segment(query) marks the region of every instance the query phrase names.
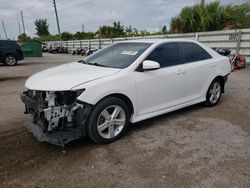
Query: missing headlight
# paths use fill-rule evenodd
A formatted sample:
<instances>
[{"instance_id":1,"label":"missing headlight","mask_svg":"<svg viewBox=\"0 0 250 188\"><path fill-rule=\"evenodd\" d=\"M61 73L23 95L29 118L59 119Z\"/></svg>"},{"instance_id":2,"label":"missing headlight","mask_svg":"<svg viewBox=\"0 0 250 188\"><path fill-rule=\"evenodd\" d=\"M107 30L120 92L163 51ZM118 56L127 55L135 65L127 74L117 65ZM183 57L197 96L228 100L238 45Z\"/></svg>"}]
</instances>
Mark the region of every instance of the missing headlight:
<instances>
[{"instance_id":1,"label":"missing headlight","mask_svg":"<svg viewBox=\"0 0 250 188\"><path fill-rule=\"evenodd\" d=\"M56 92L56 96L58 104L61 105L70 105L74 103L76 99L85 89L84 90L70 91L60 91Z\"/></svg>"}]
</instances>

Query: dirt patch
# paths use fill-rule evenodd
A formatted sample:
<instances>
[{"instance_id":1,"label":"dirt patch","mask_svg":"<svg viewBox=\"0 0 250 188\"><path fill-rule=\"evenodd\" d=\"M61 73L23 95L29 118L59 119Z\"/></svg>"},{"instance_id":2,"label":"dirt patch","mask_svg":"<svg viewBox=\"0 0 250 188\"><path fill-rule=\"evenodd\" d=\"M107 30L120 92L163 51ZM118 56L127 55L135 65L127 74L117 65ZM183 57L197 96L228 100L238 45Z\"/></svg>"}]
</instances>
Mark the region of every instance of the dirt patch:
<instances>
[{"instance_id":1,"label":"dirt patch","mask_svg":"<svg viewBox=\"0 0 250 188\"><path fill-rule=\"evenodd\" d=\"M0 82L5 81L10 81L8 80L14 81L22 79L26 79L29 77L25 76L17 76L15 77L0 77Z\"/></svg>"}]
</instances>

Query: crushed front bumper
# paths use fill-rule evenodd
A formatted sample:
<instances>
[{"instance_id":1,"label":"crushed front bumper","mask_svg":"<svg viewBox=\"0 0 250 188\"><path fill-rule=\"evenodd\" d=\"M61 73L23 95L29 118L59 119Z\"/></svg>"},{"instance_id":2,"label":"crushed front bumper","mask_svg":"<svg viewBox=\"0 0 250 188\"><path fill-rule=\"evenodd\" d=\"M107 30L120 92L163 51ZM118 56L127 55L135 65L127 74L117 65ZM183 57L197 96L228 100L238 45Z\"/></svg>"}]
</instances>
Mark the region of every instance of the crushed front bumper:
<instances>
[{"instance_id":1,"label":"crushed front bumper","mask_svg":"<svg viewBox=\"0 0 250 188\"><path fill-rule=\"evenodd\" d=\"M31 132L36 139L41 142L47 142L51 144L59 146L63 146L68 143L72 141L80 138L84 136L84 126L75 128L70 130L55 131L47 132L43 132L43 129L37 124L33 123L33 117L28 117L28 120L26 126L29 131L30 132Z\"/></svg>"},{"instance_id":2,"label":"crushed front bumper","mask_svg":"<svg viewBox=\"0 0 250 188\"><path fill-rule=\"evenodd\" d=\"M39 102L28 95L27 91L21 93L20 96L21 101L25 104L25 114L29 114L28 120L26 126L29 131L41 142L47 142L51 144L59 146L63 146L68 143L72 141L86 136L86 122L89 114L92 108L92 106L84 103L78 105L82 106L76 110L74 116L74 118L73 125L69 127L70 126L62 126L55 130L49 131L48 131L43 127L41 122L37 121L37 118L35 118L34 111L38 112L39 113L44 111L43 106L39 104Z\"/></svg>"}]
</instances>

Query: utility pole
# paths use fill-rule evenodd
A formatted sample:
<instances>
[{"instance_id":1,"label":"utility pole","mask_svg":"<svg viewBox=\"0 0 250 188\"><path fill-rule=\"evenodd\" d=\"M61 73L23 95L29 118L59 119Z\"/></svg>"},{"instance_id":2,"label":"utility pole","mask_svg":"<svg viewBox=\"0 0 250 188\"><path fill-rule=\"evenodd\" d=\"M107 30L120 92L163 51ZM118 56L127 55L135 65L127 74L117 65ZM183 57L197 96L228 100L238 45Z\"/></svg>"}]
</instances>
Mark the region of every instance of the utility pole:
<instances>
[{"instance_id":1,"label":"utility pole","mask_svg":"<svg viewBox=\"0 0 250 188\"><path fill-rule=\"evenodd\" d=\"M20 35L21 35L21 31L20 24L18 21L19 34Z\"/></svg>"},{"instance_id":2,"label":"utility pole","mask_svg":"<svg viewBox=\"0 0 250 188\"><path fill-rule=\"evenodd\" d=\"M83 23L82 28L82 33L84 33L85 27Z\"/></svg>"},{"instance_id":3,"label":"utility pole","mask_svg":"<svg viewBox=\"0 0 250 188\"><path fill-rule=\"evenodd\" d=\"M5 27L4 22L2 19L2 24L4 31L6 39L8 39L8 38Z\"/></svg>"},{"instance_id":4,"label":"utility pole","mask_svg":"<svg viewBox=\"0 0 250 188\"><path fill-rule=\"evenodd\" d=\"M205 2L205 0L201 0L201 5L204 6Z\"/></svg>"},{"instance_id":5,"label":"utility pole","mask_svg":"<svg viewBox=\"0 0 250 188\"><path fill-rule=\"evenodd\" d=\"M21 10L21 16L23 28L23 32L25 35L25 28L23 16L23 12Z\"/></svg>"},{"instance_id":6,"label":"utility pole","mask_svg":"<svg viewBox=\"0 0 250 188\"><path fill-rule=\"evenodd\" d=\"M56 18L58 30L58 34L61 35L59 23L58 15L57 11L56 4L55 0L53 0L53 3L54 5Z\"/></svg>"}]
</instances>

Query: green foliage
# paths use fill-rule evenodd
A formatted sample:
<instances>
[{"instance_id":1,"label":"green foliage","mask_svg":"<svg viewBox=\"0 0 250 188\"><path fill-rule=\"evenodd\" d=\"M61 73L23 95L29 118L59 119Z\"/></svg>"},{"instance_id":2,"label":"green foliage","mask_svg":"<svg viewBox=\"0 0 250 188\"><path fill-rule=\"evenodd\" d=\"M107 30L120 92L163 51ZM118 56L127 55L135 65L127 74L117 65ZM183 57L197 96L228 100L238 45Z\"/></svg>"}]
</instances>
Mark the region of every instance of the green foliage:
<instances>
[{"instance_id":1,"label":"green foliage","mask_svg":"<svg viewBox=\"0 0 250 188\"><path fill-rule=\"evenodd\" d=\"M73 36L73 39L78 40L89 39L93 39L95 37L95 33L91 32L78 32L80 31L76 32Z\"/></svg>"},{"instance_id":2,"label":"green foliage","mask_svg":"<svg viewBox=\"0 0 250 188\"><path fill-rule=\"evenodd\" d=\"M116 22L115 23L114 21L113 26L108 26L104 25L99 27L98 34L99 37L104 38L110 38L121 37L125 36L124 26L121 25L120 21Z\"/></svg>"},{"instance_id":3,"label":"green foliage","mask_svg":"<svg viewBox=\"0 0 250 188\"><path fill-rule=\"evenodd\" d=\"M125 32L128 37L131 37L133 33L133 30L131 25L129 25L129 26L125 28Z\"/></svg>"},{"instance_id":4,"label":"green foliage","mask_svg":"<svg viewBox=\"0 0 250 188\"><path fill-rule=\"evenodd\" d=\"M47 22L47 19L36 19L34 22L34 23L36 27L36 32L37 30L36 34L39 36L45 35L45 36L49 35L49 31L48 30L49 26Z\"/></svg>"},{"instance_id":5,"label":"green foliage","mask_svg":"<svg viewBox=\"0 0 250 188\"><path fill-rule=\"evenodd\" d=\"M70 40L74 39L73 38L73 34L72 34L68 32L62 32L61 35L61 39L65 41Z\"/></svg>"},{"instance_id":6,"label":"green foliage","mask_svg":"<svg viewBox=\"0 0 250 188\"><path fill-rule=\"evenodd\" d=\"M41 41L54 41L65 40L63 41L72 40L81 40L99 38L109 38L126 37L141 36L152 35L156 35L165 34L168 32L166 26L162 27L162 31L151 33L146 30L137 31L139 30L135 28L134 28L130 25L126 27L122 25L120 21L116 21L118 22L114 22L112 26L108 26L106 25L100 26L98 31L96 33L92 32L79 32L79 31L73 34L68 32L62 32L60 36L58 35L50 35L52 34L44 35L37 35L39 36L33 39L35 39ZM36 22L38 22L37 19Z\"/></svg>"},{"instance_id":7,"label":"green foliage","mask_svg":"<svg viewBox=\"0 0 250 188\"><path fill-rule=\"evenodd\" d=\"M140 36L145 36L150 35L150 32L149 32L145 30L141 30L140 32Z\"/></svg>"},{"instance_id":8,"label":"green foliage","mask_svg":"<svg viewBox=\"0 0 250 188\"><path fill-rule=\"evenodd\" d=\"M18 42L23 43L25 43L29 41L30 40L32 39L24 33L18 36Z\"/></svg>"},{"instance_id":9,"label":"green foliage","mask_svg":"<svg viewBox=\"0 0 250 188\"><path fill-rule=\"evenodd\" d=\"M180 13L179 16L172 18L170 25L171 32L176 33L199 32L207 31L222 30L224 27L231 26L234 28L245 28L250 26L250 3L246 3L239 5L234 5L230 4L225 6L220 4L219 1L215 1L205 5L198 4L198 5L184 7Z\"/></svg>"},{"instance_id":10,"label":"green foliage","mask_svg":"<svg viewBox=\"0 0 250 188\"><path fill-rule=\"evenodd\" d=\"M168 33L167 28L167 26L165 24L162 28L162 32L161 30L162 34L167 34Z\"/></svg>"},{"instance_id":11,"label":"green foliage","mask_svg":"<svg viewBox=\"0 0 250 188\"><path fill-rule=\"evenodd\" d=\"M57 41L61 40L60 36L58 35L52 35L48 34L50 35L43 35L36 38L33 38L42 42L43 41Z\"/></svg>"}]
</instances>

